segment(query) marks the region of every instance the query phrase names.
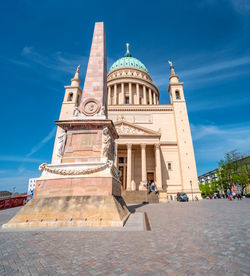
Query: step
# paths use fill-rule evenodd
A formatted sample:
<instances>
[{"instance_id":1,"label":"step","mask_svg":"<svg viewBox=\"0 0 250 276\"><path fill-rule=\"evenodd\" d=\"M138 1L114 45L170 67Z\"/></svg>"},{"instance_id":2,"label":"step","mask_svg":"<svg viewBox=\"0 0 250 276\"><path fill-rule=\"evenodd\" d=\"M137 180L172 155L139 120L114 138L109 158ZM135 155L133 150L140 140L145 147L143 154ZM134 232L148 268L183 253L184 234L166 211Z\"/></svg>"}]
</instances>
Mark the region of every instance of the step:
<instances>
[{"instance_id":1,"label":"step","mask_svg":"<svg viewBox=\"0 0 250 276\"><path fill-rule=\"evenodd\" d=\"M152 203L159 203L159 196L153 192L149 194L148 195L147 191L122 191L122 196L123 198L127 204L134 203L141 203L145 202Z\"/></svg>"}]
</instances>

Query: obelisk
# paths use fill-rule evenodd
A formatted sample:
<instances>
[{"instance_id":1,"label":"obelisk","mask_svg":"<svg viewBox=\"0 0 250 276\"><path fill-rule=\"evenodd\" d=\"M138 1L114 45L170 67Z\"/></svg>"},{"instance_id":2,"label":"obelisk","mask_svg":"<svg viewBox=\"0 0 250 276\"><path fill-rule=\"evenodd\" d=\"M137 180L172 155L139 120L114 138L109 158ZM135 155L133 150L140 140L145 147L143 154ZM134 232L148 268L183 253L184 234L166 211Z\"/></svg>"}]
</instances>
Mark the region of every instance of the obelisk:
<instances>
[{"instance_id":1,"label":"obelisk","mask_svg":"<svg viewBox=\"0 0 250 276\"><path fill-rule=\"evenodd\" d=\"M73 226L77 227L94 226L123 226L130 214L124 201L121 196L121 186L119 172L113 163L115 156L115 145L114 140L118 138L113 122L107 118L107 72L105 31L103 21L95 24L93 39L83 91L82 99L74 115L68 120L60 120L55 122L63 131L58 138L55 146L57 154L61 156L59 163L53 164L42 163L39 168L42 173L41 177L37 180L34 197L31 201L18 212L16 216L2 227L7 228L50 227Z\"/></svg>"}]
</instances>

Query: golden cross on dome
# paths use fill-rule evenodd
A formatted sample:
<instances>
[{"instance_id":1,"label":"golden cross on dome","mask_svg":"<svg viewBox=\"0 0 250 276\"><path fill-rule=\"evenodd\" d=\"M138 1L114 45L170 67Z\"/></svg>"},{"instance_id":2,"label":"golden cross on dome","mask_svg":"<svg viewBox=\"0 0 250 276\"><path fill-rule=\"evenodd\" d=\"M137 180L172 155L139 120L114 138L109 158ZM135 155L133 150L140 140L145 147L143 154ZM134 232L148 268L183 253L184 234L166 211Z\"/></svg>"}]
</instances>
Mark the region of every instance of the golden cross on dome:
<instances>
[{"instance_id":1,"label":"golden cross on dome","mask_svg":"<svg viewBox=\"0 0 250 276\"><path fill-rule=\"evenodd\" d=\"M127 51L129 51L129 48L130 44L128 43L126 43Z\"/></svg>"}]
</instances>

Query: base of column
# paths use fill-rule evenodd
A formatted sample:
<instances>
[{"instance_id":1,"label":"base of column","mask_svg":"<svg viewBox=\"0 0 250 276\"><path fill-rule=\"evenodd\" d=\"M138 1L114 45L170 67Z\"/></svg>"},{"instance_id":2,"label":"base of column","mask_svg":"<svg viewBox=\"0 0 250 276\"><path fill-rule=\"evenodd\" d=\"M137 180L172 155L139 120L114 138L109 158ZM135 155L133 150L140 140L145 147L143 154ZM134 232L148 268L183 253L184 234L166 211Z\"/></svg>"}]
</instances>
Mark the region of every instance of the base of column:
<instances>
[{"instance_id":1,"label":"base of column","mask_svg":"<svg viewBox=\"0 0 250 276\"><path fill-rule=\"evenodd\" d=\"M140 182L139 189L139 191L145 191L148 189L144 186L146 185L142 183L144 182Z\"/></svg>"},{"instance_id":2,"label":"base of column","mask_svg":"<svg viewBox=\"0 0 250 276\"><path fill-rule=\"evenodd\" d=\"M135 191L136 189L136 184L134 180L132 180L131 183L131 191Z\"/></svg>"}]
</instances>

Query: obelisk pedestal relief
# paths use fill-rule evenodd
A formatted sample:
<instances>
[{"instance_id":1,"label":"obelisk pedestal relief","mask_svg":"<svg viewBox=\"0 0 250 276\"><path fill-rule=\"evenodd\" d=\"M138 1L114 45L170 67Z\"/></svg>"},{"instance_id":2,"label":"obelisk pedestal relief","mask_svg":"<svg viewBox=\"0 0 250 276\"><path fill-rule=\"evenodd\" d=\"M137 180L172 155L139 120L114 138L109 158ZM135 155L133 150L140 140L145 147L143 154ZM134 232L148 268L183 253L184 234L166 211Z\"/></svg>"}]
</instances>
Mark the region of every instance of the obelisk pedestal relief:
<instances>
[{"instance_id":1,"label":"obelisk pedestal relief","mask_svg":"<svg viewBox=\"0 0 250 276\"><path fill-rule=\"evenodd\" d=\"M123 226L130 214L124 201L121 196L120 173L114 165L115 151L115 139L119 138L112 121L107 118L107 74L105 33L104 24L100 22L95 24L93 39L81 101L75 106L71 116L67 119L55 121L61 131L55 142L54 153L61 156L57 161L50 164L43 163L39 168L42 173L41 177L37 180L34 197L31 201L18 212L16 216L2 227L7 228L75 226L79 227L90 226ZM76 76L73 80L77 80Z\"/></svg>"}]
</instances>

